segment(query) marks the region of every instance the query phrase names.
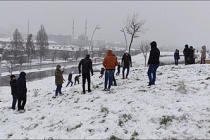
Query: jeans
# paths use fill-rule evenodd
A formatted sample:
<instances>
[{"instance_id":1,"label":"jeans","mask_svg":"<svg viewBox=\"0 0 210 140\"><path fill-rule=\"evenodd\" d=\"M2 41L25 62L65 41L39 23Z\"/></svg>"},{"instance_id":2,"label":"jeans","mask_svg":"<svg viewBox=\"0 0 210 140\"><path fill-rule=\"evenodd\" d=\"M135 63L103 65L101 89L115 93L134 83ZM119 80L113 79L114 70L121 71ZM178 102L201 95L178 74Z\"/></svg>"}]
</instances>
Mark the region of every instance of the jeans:
<instances>
[{"instance_id":1,"label":"jeans","mask_svg":"<svg viewBox=\"0 0 210 140\"><path fill-rule=\"evenodd\" d=\"M55 93L55 96L58 96L58 93L61 94L63 93L61 91L62 85L57 85Z\"/></svg>"},{"instance_id":2,"label":"jeans","mask_svg":"<svg viewBox=\"0 0 210 140\"><path fill-rule=\"evenodd\" d=\"M85 93L85 86L86 80L87 78L88 86L88 91L91 91L90 86L90 74L84 74L86 73L82 74L82 83L83 93Z\"/></svg>"},{"instance_id":3,"label":"jeans","mask_svg":"<svg viewBox=\"0 0 210 140\"><path fill-rule=\"evenodd\" d=\"M156 75L157 67L158 69L159 65L149 65L148 72L149 83L151 84L155 84L156 79Z\"/></svg>"},{"instance_id":4,"label":"jeans","mask_svg":"<svg viewBox=\"0 0 210 140\"><path fill-rule=\"evenodd\" d=\"M26 97L22 98L23 97L19 98L18 99L18 110L24 110L24 107L26 103Z\"/></svg>"},{"instance_id":5,"label":"jeans","mask_svg":"<svg viewBox=\"0 0 210 140\"><path fill-rule=\"evenodd\" d=\"M175 59L175 65L178 65L178 59Z\"/></svg>"},{"instance_id":6,"label":"jeans","mask_svg":"<svg viewBox=\"0 0 210 140\"><path fill-rule=\"evenodd\" d=\"M69 80L66 86L67 87L71 82L71 87L73 84L73 82Z\"/></svg>"},{"instance_id":7,"label":"jeans","mask_svg":"<svg viewBox=\"0 0 210 140\"><path fill-rule=\"evenodd\" d=\"M13 97L12 105L12 109L15 109L16 104L17 100L17 96L16 95L12 95Z\"/></svg>"},{"instance_id":8,"label":"jeans","mask_svg":"<svg viewBox=\"0 0 210 140\"><path fill-rule=\"evenodd\" d=\"M128 66L123 66L123 72L122 70L123 78L125 78L124 75L125 69L127 69L126 77L127 79L127 75L128 77L130 67Z\"/></svg>"},{"instance_id":9,"label":"jeans","mask_svg":"<svg viewBox=\"0 0 210 140\"><path fill-rule=\"evenodd\" d=\"M105 73L105 88L103 89L107 89L107 85L109 81L108 89L110 89L113 81L114 75L114 70L106 70Z\"/></svg>"}]
</instances>

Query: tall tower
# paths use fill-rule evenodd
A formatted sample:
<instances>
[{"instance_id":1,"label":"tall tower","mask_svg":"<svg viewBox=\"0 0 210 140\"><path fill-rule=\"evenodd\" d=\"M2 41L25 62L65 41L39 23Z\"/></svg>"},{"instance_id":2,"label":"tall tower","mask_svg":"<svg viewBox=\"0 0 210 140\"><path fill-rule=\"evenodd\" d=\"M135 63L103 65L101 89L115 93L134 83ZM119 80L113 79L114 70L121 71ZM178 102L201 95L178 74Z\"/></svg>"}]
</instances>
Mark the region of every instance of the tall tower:
<instances>
[{"instance_id":1,"label":"tall tower","mask_svg":"<svg viewBox=\"0 0 210 140\"><path fill-rule=\"evenodd\" d=\"M87 20L86 18L85 27L85 40L87 40Z\"/></svg>"},{"instance_id":2,"label":"tall tower","mask_svg":"<svg viewBox=\"0 0 210 140\"><path fill-rule=\"evenodd\" d=\"M74 41L74 20L73 18L73 22L72 33L72 38Z\"/></svg>"},{"instance_id":3,"label":"tall tower","mask_svg":"<svg viewBox=\"0 0 210 140\"><path fill-rule=\"evenodd\" d=\"M29 34L29 18L28 20L28 36Z\"/></svg>"}]
</instances>

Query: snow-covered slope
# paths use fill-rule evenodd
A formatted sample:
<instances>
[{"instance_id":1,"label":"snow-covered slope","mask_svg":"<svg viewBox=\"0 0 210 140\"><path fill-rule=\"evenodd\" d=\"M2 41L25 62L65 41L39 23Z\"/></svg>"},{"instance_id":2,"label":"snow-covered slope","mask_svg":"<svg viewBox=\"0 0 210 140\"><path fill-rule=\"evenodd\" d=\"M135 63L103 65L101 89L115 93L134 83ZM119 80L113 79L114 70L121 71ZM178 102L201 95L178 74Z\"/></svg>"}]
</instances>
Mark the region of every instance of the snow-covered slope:
<instances>
[{"instance_id":1,"label":"snow-covered slope","mask_svg":"<svg viewBox=\"0 0 210 140\"><path fill-rule=\"evenodd\" d=\"M28 96L26 106L26 112L21 114L16 111L9 109L11 102L10 87L0 87L0 115L0 138L4 139L8 138L13 139L17 138L22 139L26 138L33 139L42 139L50 137L54 139L107 139L117 137L123 139L128 139L132 138L137 139L189 139L205 139L210 138L210 65L183 65L175 66L171 65L163 66L159 66L157 74L157 81L155 86L147 87L148 82L147 73L147 67L144 67L144 60L142 54L132 58L134 62L130 72L129 79L125 80L120 76L116 76L118 86L114 86L110 92L102 92L104 79L99 79L99 73L95 73L92 79L92 93L88 93L84 95L81 94L82 88L81 84L66 88L64 83L62 90L64 95L54 99L52 98L55 88L54 81L54 77L45 78L45 79L27 83L28 91ZM38 95L34 97L34 89L39 89ZM67 75L64 76L67 80Z\"/></svg>"}]
</instances>

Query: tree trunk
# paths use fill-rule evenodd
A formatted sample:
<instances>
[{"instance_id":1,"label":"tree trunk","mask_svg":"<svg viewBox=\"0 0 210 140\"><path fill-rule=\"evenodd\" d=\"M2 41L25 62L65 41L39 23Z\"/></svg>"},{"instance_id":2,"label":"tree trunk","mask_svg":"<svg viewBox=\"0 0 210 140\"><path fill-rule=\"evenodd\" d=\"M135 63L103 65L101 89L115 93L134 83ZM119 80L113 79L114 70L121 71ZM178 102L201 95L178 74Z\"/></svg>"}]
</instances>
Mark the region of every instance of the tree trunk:
<instances>
[{"instance_id":1,"label":"tree trunk","mask_svg":"<svg viewBox=\"0 0 210 140\"><path fill-rule=\"evenodd\" d=\"M134 34L132 34L131 40L129 46L129 51L128 49L129 53L130 55L130 50L132 42L133 42Z\"/></svg>"}]
</instances>

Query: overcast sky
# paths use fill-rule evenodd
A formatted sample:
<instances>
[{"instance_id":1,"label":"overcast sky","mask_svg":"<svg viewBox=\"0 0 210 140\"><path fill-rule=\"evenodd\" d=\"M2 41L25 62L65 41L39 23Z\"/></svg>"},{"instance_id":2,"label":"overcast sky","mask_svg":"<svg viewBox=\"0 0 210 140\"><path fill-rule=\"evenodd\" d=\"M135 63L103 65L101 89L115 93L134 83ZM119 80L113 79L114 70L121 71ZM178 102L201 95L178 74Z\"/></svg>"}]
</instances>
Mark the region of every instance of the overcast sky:
<instances>
[{"instance_id":1,"label":"overcast sky","mask_svg":"<svg viewBox=\"0 0 210 140\"><path fill-rule=\"evenodd\" d=\"M159 45L183 46L187 43L195 47L199 47L203 45L210 46L210 1L187 1L183 2L179 1L126 1L78 1L47 1L43 2L39 1L26 2L22 1L9 1L11 2L1 1L0 4L0 29L5 28L13 32L17 27L22 32L27 32L27 20L30 19L30 30L34 35L39 29L42 23L45 27L47 33L64 34L72 34L72 30L73 18L75 23L75 36L82 34L84 34L85 22L87 18L87 34L90 39L96 25L98 24L102 28L95 32L94 39L103 39L107 41L124 41L123 33L119 31L125 26L124 22L127 16L136 13L138 14L140 20L145 20L145 28L150 28L144 34L140 34L140 37L135 40L135 43L139 43L143 40L147 40L151 41L156 40Z\"/></svg>"}]
</instances>

